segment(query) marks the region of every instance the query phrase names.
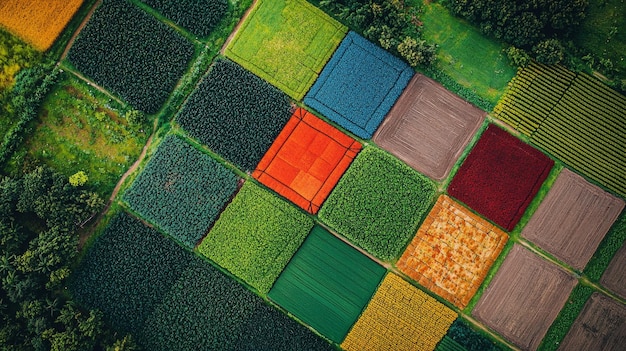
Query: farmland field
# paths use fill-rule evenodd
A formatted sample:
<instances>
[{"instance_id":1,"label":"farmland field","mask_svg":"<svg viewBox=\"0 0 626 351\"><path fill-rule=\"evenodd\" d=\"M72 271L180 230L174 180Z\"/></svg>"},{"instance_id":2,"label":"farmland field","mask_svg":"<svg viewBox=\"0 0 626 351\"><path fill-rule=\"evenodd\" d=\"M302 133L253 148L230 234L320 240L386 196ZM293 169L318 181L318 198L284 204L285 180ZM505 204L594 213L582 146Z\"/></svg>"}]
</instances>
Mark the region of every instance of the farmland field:
<instances>
[{"instance_id":1,"label":"farmland field","mask_svg":"<svg viewBox=\"0 0 626 351\"><path fill-rule=\"evenodd\" d=\"M549 174L554 162L539 151L526 144L507 132L494 125L490 125L482 135L457 172L449 186L448 193L482 215L509 231L513 229Z\"/></svg>"},{"instance_id":2,"label":"farmland field","mask_svg":"<svg viewBox=\"0 0 626 351\"><path fill-rule=\"evenodd\" d=\"M210 35L212 31L226 15L229 7L228 0L180 0L176 1L166 0L138 0L144 3L155 9L164 16L170 19L178 25L188 30L197 36L206 37Z\"/></svg>"},{"instance_id":3,"label":"farmland field","mask_svg":"<svg viewBox=\"0 0 626 351\"><path fill-rule=\"evenodd\" d=\"M437 202L398 262L396 267L423 286L451 302L461 309L465 308L481 284L492 264L503 248L508 239L508 235L443 194Z\"/></svg>"},{"instance_id":4,"label":"farmland field","mask_svg":"<svg viewBox=\"0 0 626 351\"><path fill-rule=\"evenodd\" d=\"M316 225L278 279L269 294L269 298L334 342L340 343L344 338L373 294L384 275L385 269L339 239L329 233L321 227Z\"/></svg>"},{"instance_id":5,"label":"farmland field","mask_svg":"<svg viewBox=\"0 0 626 351\"><path fill-rule=\"evenodd\" d=\"M0 3L0 26L7 29L35 47L41 51L45 51L50 48L53 43L82 4L83 0L49 0L44 2L32 0L27 1L21 0L5 0Z\"/></svg>"},{"instance_id":6,"label":"farmland field","mask_svg":"<svg viewBox=\"0 0 626 351\"><path fill-rule=\"evenodd\" d=\"M198 248L199 252L240 278L263 294L267 293L280 273L287 264L313 226L312 220L287 202L248 180L224 211Z\"/></svg>"},{"instance_id":7,"label":"farmland field","mask_svg":"<svg viewBox=\"0 0 626 351\"><path fill-rule=\"evenodd\" d=\"M537 210L522 231L521 235L576 269L582 271L604 237L624 207L624 201L587 182L584 178L564 168Z\"/></svg>"},{"instance_id":8,"label":"farmland field","mask_svg":"<svg viewBox=\"0 0 626 351\"><path fill-rule=\"evenodd\" d=\"M418 171L438 181L445 179L467 145L480 126L486 114L447 90L436 82L420 74L416 74L405 89L374 135L373 141L382 148L388 151Z\"/></svg>"},{"instance_id":9,"label":"farmland field","mask_svg":"<svg viewBox=\"0 0 626 351\"><path fill-rule=\"evenodd\" d=\"M418 225L428 210L434 198L435 189L432 181L415 171L392 156L374 147L366 147L355 159L324 204L319 213L319 219L360 247L382 260L390 261L398 257L417 230Z\"/></svg>"},{"instance_id":10,"label":"farmland field","mask_svg":"<svg viewBox=\"0 0 626 351\"><path fill-rule=\"evenodd\" d=\"M304 99L304 103L349 131L362 138L369 139L400 95L414 73L413 69L399 59L354 32L349 32L341 43Z\"/></svg>"},{"instance_id":11,"label":"farmland field","mask_svg":"<svg viewBox=\"0 0 626 351\"><path fill-rule=\"evenodd\" d=\"M361 149L361 144L333 127L302 108L298 108L258 165L252 175L263 184L274 190L308 212L315 214L357 154Z\"/></svg>"},{"instance_id":12,"label":"farmland field","mask_svg":"<svg viewBox=\"0 0 626 351\"><path fill-rule=\"evenodd\" d=\"M457 316L456 313L393 273L389 273L384 279L362 314L341 345L342 348L348 351L375 351L379 350L410 351L414 350L427 351L432 351L444 335Z\"/></svg>"},{"instance_id":13,"label":"farmland field","mask_svg":"<svg viewBox=\"0 0 626 351\"><path fill-rule=\"evenodd\" d=\"M541 258L523 247L516 244L508 254L505 260L472 312L477 319L502 335L522 349L536 349L550 326L563 306L577 282L576 278L557 266Z\"/></svg>"},{"instance_id":14,"label":"farmland field","mask_svg":"<svg viewBox=\"0 0 626 351\"><path fill-rule=\"evenodd\" d=\"M459 317L453 322L445 336L437 346L436 351L500 351L502 348L486 337L484 334L469 326L469 324Z\"/></svg>"},{"instance_id":15,"label":"farmland field","mask_svg":"<svg viewBox=\"0 0 626 351\"><path fill-rule=\"evenodd\" d=\"M346 28L304 0L258 0L240 28L224 52L226 56L282 90L296 100L300 100L311 86L345 34Z\"/></svg>"},{"instance_id":16,"label":"farmland field","mask_svg":"<svg viewBox=\"0 0 626 351\"><path fill-rule=\"evenodd\" d=\"M626 300L626 273L624 269L626 266L626 241L612 259L608 267L602 276L601 283L622 298Z\"/></svg>"}]
</instances>

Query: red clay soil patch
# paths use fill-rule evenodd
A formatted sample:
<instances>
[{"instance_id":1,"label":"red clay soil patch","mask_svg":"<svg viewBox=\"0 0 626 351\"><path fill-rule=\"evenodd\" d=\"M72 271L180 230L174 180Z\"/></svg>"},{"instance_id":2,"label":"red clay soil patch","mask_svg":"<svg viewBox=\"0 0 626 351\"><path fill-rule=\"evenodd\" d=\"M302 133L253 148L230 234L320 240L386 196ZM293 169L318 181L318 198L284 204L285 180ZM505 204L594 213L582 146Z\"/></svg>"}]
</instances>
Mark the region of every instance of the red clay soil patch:
<instances>
[{"instance_id":1,"label":"red clay soil patch","mask_svg":"<svg viewBox=\"0 0 626 351\"><path fill-rule=\"evenodd\" d=\"M587 302L583 310L574 323L558 349L564 351L575 350L596 351L617 351L624 350L624 342L626 339L626 306L595 291Z\"/></svg>"},{"instance_id":2,"label":"red clay soil patch","mask_svg":"<svg viewBox=\"0 0 626 351\"><path fill-rule=\"evenodd\" d=\"M601 279L600 283L624 299L626 299L626 244L625 242L612 259L607 269L604 273Z\"/></svg>"},{"instance_id":3,"label":"red clay soil patch","mask_svg":"<svg viewBox=\"0 0 626 351\"><path fill-rule=\"evenodd\" d=\"M584 178L565 168L559 175L552 187L522 232L522 236L576 269L582 271L613 223L617 218L624 207L624 201L587 182Z\"/></svg>"},{"instance_id":4,"label":"red clay soil patch","mask_svg":"<svg viewBox=\"0 0 626 351\"><path fill-rule=\"evenodd\" d=\"M567 300L577 282L576 278L566 272L559 267L543 259L519 245L515 245L510 252L488 287L483 294L472 313L476 318L492 329L496 331L524 350L535 350Z\"/></svg>"},{"instance_id":5,"label":"red clay soil patch","mask_svg":"<svg viewBox=\"0 0 626 351\"><path fill-rule=\"evenodd\" d=\"M481 284L494 261L498 256L508 239L507 234L462 206L447 196L442 194L412 241L398 262L397 267L403 272L423 286L446 299L461 309L465 308Z\"/></svg>"},{"instance_id":6,"label":"red clay soil patch","mask_svg":"<svg viewBox=\"0 0 626 351\"><path fill-rule=\"evenodd\" d=\"M466 146L481 124L486 113L470 104L446 89L438 83L421 74L416 74L412 79L373 137L374 142L400 159L416 170L436 180L441 180L447 177L451 169L458 159Z\"/></svg>"},{"instance_id":7,"label":"red clay soil patch","mask_svg":"<svg viewBox=\"0 0 626 351\"><path fill-rule=\"evenodd\" d=\"M449 194L510 232L513 229L536 194L552 168L554 162L539 151L494 125L490 125L481 137L462 165L452 181L448 189Z\"/></svg>"},{"instance_id":8,"label":"red clay soil patch","mask_svg":"<svg viewBox=\"0 0 626 351\"><path fill-rule=\"evenodd\" d=\"M362 148L361 144L302 108L298 108L262 159L253 173L253 177L310 213L315 214L357 154Z\"/></svg>"}]
</instances>

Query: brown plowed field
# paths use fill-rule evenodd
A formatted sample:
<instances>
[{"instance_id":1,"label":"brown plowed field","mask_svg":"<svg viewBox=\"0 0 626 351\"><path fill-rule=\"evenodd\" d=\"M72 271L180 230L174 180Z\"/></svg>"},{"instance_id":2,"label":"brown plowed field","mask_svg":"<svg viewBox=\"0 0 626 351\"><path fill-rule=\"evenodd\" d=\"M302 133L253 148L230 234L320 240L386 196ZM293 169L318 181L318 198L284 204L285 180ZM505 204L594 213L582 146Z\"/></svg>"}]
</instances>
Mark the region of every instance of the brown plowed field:
<instances>
[{"instance_id":1,"label":"brown plowed field","mask_svg":"<svg viewBox=\"0 0 626 351\"><path fill-rule=\"evenodd\" d=\"M597 351L619 351L625 349L624 342L626 339L626 306L619 303L602 294L595 292L587 302L583 310L574 323L558 349L564 351L574 350Z\"/></svg>"},{"instance_id":2,"label":"brown plowed field","mask_svg":"<svg viewBox=\"0 0 626 351\"><path fill-rule=\"evenodd\" d=\"M624 207L624 201L587 182L584 178L564 168L560 174L547 195L522 232L523 237L535 243L540 247L576 269L583 270L585 266L610 228Z\"/></svg>"},{"instance_id":3,"label":"brown plowed field","mask_svg":"<svg viewBox=\"0 0 626 351\"><path fill-rule=\"evenodd\" d=\"M420 74L416 74L412 79L373 137L373 141L381 147L401 159L415 169L436 180L441 180L446 177L466 146L481 124L485 116L484 112L463 100L443 87L438 83Z\"/></svg>"},{"instance_id":4,"label":"brown plowed field","mask_svg":"<svg viewBox=\"0 0 626 351\"><path fill-rule=\"evenodd\" d=\"M601 279L601 284L608 288L626 300L626 242L615 255Z\"/></svg>"},{"instance_id":5,"label":"brown plowed field","mask_svg":"<svg viewBox=\"0 0 626 351\"><path fill-rule=\"evenodd\" d=\"M515 245L509 253L499 270L481 297L472 313L478 320L499 333L524 350L536 350L548 329L567 300L577 282L576 278L557 266L543 259L519 245Z\"/></svg>"}]
</instances>

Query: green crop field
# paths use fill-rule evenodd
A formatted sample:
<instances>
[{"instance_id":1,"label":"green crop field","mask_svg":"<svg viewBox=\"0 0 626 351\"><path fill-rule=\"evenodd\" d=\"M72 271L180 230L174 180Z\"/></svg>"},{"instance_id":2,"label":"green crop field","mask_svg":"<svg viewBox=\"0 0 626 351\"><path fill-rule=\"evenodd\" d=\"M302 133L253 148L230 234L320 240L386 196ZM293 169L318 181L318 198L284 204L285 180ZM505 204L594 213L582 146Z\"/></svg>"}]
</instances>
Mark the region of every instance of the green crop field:
<instances>
[{"instance_id":1,"label":"green crop field","mask_svg":"<svg viewBox=\"0 0 626 351\"><path fill-rule=\"evenodd\" d=\"M225 51L225 55L282 90L296 100L301 100L347 31L345 27L304 0L259 0Z\"/></svg>"}]
</instances>

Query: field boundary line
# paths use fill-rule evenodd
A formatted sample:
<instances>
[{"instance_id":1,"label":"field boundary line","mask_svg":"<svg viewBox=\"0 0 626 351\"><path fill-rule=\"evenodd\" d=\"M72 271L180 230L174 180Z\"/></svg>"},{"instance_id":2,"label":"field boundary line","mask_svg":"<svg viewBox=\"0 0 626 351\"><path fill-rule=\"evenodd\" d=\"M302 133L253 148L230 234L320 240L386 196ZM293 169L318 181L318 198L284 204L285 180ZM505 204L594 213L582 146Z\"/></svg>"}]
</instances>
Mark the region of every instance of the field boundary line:
<instances>
[{"instance_id":1,"label":"field boundary line","mask_svg":"<svg viewBox=\"0 0 626 351\"><path fill-rule=\"evenodd\" d=\"M69 39L67 44L56 65L59 66L63 60L67 57L69 51L76 39L79 34L85 26L90 19L97 8L102 4L103 0L97 0L91 8L80 24Z\"/></svg>"}]
</instances>

